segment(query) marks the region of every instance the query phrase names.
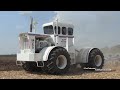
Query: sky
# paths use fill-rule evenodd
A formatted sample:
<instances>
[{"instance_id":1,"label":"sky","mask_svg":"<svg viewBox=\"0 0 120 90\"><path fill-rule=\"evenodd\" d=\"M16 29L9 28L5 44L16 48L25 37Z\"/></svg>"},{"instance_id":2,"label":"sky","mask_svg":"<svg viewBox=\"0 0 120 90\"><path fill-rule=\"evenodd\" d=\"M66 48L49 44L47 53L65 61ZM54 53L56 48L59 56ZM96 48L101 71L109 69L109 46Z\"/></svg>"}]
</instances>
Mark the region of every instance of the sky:
<instances>
[{"instance_id":1,"label":"sky","mask_svg":"<svg viewBox=\"0 0 120 90\"><path fill-rule=\"evenodd\" d=\"M0 54L13 54L17 53L19 49L18 44L18 37L19 33L23 32L27 32L29 31L30 17L31 16L33 16L36 21L38 22L37 29L37 33L43 33L42 28L42 24L53 21L54 19L58 18L58 21L62 22L69 23L73 24L75 28L74 27L75 44L76 48L89 47L95 47L102 48L108 46L110 47L116 45L120 44L120 12L118 11L0 11Z\"/></svg>"}]
</instances>

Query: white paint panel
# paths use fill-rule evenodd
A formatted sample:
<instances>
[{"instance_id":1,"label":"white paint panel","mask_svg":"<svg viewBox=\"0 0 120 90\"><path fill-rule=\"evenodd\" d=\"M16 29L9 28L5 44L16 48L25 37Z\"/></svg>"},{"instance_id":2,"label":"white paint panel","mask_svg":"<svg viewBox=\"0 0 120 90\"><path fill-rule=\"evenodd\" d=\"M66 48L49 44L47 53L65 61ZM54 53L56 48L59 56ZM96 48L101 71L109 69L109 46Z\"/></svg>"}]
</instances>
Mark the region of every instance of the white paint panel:
<instances>
[{"instance_id":1,"label":"white paint panel","mask_svg":"<svg viewBox=\"0 0 120 90\"><path fill-rule=\"evenodd\" d=\"M47 61L48 59L49 54L52 49L56 47L54 46L50 46L52 47L47 47L43 49L42 49L40 53L34 53L36 54L32 53L18 53L17 56L17 61Z\"/></svg>"},{"instance_id":2,"label":"white paint panel","mask_svg":"<svg viewBox=\"0 0 120 90\"><path fill-rule=\"evenodd\" d=\"M34 54L30 53L21 53L17 54L17 61L34 61Z\"/></svg>"}]
</instances>

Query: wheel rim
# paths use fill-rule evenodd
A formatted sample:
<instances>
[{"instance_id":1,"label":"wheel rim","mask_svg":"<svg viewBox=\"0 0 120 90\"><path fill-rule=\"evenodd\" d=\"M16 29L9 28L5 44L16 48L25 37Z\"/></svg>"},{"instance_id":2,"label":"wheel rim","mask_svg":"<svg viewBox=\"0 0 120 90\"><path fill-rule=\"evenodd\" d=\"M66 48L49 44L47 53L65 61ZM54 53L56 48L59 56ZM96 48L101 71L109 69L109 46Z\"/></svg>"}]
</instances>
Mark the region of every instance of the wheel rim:
<instances>
[{"instance_id":1,"label":"wheel rim","mask_svg":"<svg viewBox=\"0 0 120 90\"><path fill-rule=\"evenodd\" d=\"M102 62L102 57L99 55L96 56L94 61L96 66L98 67L101 66Z\"/></svg>"},{"instance_id":2,"label":"wheel rim","mask_svg":"<svg viewBox=\"0 0 120 90\"><path fill-rule=\"evenodd\" d=\"M67 64L67 60L65 56L64 55L60 55L60 57L59 55L56 61L56 64L59 69L64 69L65 68Z\"/></svg>"}]
</instances>

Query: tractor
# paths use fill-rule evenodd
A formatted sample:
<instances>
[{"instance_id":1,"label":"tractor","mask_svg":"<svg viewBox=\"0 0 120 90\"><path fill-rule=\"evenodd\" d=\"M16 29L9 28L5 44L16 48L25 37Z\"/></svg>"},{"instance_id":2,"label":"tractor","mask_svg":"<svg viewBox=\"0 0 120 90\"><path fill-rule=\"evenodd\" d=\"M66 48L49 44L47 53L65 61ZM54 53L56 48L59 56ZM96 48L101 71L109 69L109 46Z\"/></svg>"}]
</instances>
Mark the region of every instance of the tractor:
<instances>
[{"instance_id":1,"label":"tractor","mask_svg":"<svg viewBox=\"0 0 120 90\"><path fill-rule=\"evenodd\" d=\"M45 72L49 74L54 74L58 75L60 74L64 74L68 72L71 66L78 65L78 63L81 67L82 68L89 68L102 69L104 65L104 56L101 50L97 48L92 47L88 47L82 48L79 50L78 51L75 47L74 38L74 27L72 24L64 23L56 21L55 21L48 23L43 24L43 26L42 26L44 34L40 34L35 32L33 32L34 27L33 26L33 19L32 17L30 27L30 31L25 33L20 33L19 36L19 44L20 48L18 53L17 54L17 58L16 63L18 66L22 66L25 71L27 71L31 72L36 71L36 70Z\"/></svg>"}]
</instances>

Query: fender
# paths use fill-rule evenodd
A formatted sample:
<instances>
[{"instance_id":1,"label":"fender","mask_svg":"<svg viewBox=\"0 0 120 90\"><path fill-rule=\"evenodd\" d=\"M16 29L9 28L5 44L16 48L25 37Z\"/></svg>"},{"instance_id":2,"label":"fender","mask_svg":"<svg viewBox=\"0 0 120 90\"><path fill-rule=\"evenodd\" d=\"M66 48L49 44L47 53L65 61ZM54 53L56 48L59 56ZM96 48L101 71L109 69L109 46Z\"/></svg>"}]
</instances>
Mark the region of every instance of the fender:
<instances>
[{"instance_id":1,"label":"fender","mask_svg":"<svg viewBox=\"0 0 120 90\"><path fill-rule=\"evenodd\" d=\"M41 61L47 61L48 59L48 57L51 51L55 48L60 47L58 46L49 46L51 47L46 47L41 50L39 54L40 60ZM63 48L63 47L62 46L62 48Z\"/></svg>"},{"instance_id":2,"label":"fender","mask_svg":"<svg viewBox=\"0 0 120 90\"><path fill-rule=\"evenodd\" d=\"M80 49L80 51L79 51L77 56L76 59L76 63L88 63L89 52L90 53L93 49L97 49L96 48L90 47L87 47Z\"/></svg>"}]
</instances>

